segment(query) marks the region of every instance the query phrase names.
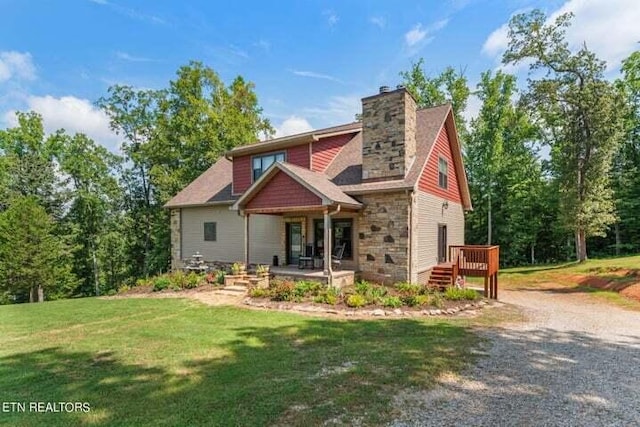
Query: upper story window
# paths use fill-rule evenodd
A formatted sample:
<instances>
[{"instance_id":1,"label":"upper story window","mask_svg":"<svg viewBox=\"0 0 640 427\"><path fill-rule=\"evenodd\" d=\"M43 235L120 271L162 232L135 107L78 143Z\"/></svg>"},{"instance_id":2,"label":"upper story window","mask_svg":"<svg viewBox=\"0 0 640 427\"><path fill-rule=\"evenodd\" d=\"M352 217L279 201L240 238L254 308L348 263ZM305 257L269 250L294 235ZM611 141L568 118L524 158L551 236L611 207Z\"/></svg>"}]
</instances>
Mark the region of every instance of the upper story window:
<instances>
[{"instance_id":1,"label":"upper story window","mask_svg":"<svg viewBox=\"0 0 640 427\"><path fill-rule=\"evenodd\" d=\"M253 157L253 181L255 182L262 174L265 171L275 162L278 161L282 162L285 161L285 152L280 152L278 153L273 153L262 155L258 155Z\"/></svg>"},{"instance_id":2,"label":"upper story window","mask_svg":"<svg viewBox=\"0 0 640 427\"><path fill-rule=\"evenodd\" d=\"M447 189L448 187L448 163L446 159L442 157L439 157L438 170L438 184L440 188Z\"/></svg>"}]
</instances>

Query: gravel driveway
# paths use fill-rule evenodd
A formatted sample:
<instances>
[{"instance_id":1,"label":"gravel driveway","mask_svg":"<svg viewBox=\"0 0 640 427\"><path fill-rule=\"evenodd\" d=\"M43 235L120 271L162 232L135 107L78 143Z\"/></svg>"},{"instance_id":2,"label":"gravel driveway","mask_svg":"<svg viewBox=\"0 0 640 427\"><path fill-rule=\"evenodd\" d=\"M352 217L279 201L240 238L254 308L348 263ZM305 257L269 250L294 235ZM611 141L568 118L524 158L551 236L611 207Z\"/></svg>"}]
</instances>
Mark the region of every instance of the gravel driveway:
<instances>
[{"instance_id":1,"label":"gravel driveway","mask_svg":"<svg viewBox=\"0 0 640 427\"><path fill-rule=\"evenodd\" d=\"M522 307L528 318L527 322L485 332L488 339L484 354L476 365L461 378L443 378L439 386L428 392L414 391L397 397L397 406L404 415L392 425L397 426L633 426L640 425L640 312L629 311L574 294L539 291L502 291L500 300Z\"/></svg>"}]
</instances>

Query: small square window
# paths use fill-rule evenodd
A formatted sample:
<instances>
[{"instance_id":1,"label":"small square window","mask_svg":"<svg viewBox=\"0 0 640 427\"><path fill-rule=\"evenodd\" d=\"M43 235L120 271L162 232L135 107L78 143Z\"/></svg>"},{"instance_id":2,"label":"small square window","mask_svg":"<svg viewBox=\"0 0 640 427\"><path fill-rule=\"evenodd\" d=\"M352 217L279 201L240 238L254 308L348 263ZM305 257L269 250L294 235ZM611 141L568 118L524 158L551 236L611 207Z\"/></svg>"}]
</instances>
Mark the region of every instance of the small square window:
<instances>
[{"instance_id":1,"label":"small square window","mask_svg":"<svg viewBox=\"0 0 640 427\"><path fill-rule=\"evenodd\" d=\"M204 225L204 241L216 241L217 239L217 223L215 222L205 222Z\"/></svg>"},{"instance_id":2,"label":"small square window","mask_svg":"<svg viewBox=\"0 0 640 427\"><path fill-rule=\"evenodd\" d=\"M446 159L441 157L439 158L438 173L438 184L440 188L447 189L448 187L448 163Z\"/></svg>"}]
</instances>

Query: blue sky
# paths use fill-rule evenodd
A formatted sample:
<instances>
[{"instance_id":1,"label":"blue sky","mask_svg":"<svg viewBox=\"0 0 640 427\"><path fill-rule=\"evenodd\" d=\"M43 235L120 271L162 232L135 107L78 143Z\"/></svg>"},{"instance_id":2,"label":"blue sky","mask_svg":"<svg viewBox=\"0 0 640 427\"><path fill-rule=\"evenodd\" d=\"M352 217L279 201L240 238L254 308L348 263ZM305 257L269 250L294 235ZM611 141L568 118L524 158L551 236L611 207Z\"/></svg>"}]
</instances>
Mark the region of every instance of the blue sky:
<instances>
[{"instance_id":1,"label":"blue sky","mask_svg":"<svg viewBox=\"0 0 640 427\"><path fill-rule=\"evenodd\" d=\"M464 71L474 86L483 70L497 68L506 42L505 24L513 13L537 7L552 15L570 10L577 14L568 38L573 47L585 41L601 58L609 61L609 76L616 76L620 60L639 47L640 35L640 4L635 0L509 0L285 1L165 1L79 0L55 1L0 0L0 128L14 124L13 111L34 109L43 115L48 132L63 127L72 132L83 132L115 151L120 140L108 130L108 119L92 104L113 84L126 84L141 88L165 88L179 66L196 59L215 69L227 83L238 74L255 83L261 106L280 135L349 122L360 109L360 98L376 93L380 85L394 86L400 82L399 72L408 69L412 62L424 57L428 73L436 74L449 65ZM472 98L466 115L472 117L478 110L478 102ZM526 68L508 68L525 79Z\"/></svg>"}]
</instances>

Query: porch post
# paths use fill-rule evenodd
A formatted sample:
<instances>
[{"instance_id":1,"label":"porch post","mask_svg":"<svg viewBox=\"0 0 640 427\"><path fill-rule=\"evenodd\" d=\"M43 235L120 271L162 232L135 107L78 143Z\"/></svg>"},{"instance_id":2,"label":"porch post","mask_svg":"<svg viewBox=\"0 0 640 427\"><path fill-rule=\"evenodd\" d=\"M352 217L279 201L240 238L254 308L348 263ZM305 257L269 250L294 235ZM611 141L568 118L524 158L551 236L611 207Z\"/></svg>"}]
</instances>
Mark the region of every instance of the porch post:
<instances>
[{"instance_id":1,"label":"porch post","mask_svg":"<svg viewBox=\"0 0 640 427\"><path fill-rule=\"evenodd\" d=\"M249 218L250 214L249 213L245 213L244 218L244 261L247 268L248 270L249 262L249 233L250 229L249 224Z\"/></svg>"},{"instance_id":2,"label":"porch post","mask_svg":"<svg viewBox=\"0 0 640 427\"><path fill-rule=\"evenodd\" d=\"M328 208L325 208L323 212L324 216L324 273L328 278L328 284L331 285L332 283L332 273L331 256L332 252L331 247L331 221Z\"/></svg>"}]
</instances>

